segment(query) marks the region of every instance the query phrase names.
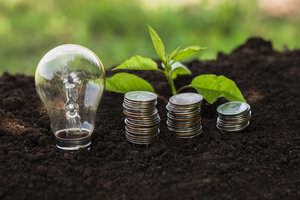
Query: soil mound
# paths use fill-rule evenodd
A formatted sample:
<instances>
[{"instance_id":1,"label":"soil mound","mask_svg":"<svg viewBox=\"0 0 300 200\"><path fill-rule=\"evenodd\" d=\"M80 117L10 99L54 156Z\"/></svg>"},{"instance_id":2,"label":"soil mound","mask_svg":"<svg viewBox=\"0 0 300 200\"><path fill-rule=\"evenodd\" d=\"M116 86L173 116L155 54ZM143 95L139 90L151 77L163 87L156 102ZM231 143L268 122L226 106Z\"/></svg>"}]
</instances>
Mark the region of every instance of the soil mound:
<instances>
[{"instance_id":1,"label":"soil mound","mask_svg":"<svg viewBox=\"0 0 300 200\"><path fill-rule=\"evenodd\" d=\"M217 113L215 108L226 100L220 99L213 105L203 102L202 113L203 135L190 140L176 139L166 127L166 111L164 102L159 101L157 108L162 119L160 140L154 144L147 147L130 144L125 140L122 107L123 94L105 92L99 107L96 128L92 136L93 142L92 150L82 150L75 152L62 151L55 147L55 141L50 129L49 118L36 93L33 76L3 74L0 81L0 199L200 199L297 199L300 195L299 184L300 103L300 50L281 52L274 51L270 42L257 38L251 38L243 45L234 50L229 56L219 52L217 60L205 61L193 61L185 64L193 71L193 77L181 76L176 81L177 88L187 84L198 74L221 74L235 80L251 107L253 115L249 128L241 133L220 134L215 127ZM167 97L171 95L169 87L158 72L135 72L153 84L157 92Z\"/></svg>"}]
</instances>

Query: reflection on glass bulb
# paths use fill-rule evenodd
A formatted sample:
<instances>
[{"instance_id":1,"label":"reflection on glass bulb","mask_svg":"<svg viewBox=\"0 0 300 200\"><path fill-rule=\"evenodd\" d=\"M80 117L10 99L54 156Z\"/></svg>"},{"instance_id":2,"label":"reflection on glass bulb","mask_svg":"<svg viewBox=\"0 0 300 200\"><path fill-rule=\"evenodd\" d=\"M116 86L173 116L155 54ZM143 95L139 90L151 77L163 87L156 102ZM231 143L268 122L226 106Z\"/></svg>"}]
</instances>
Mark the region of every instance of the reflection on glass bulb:
<instances>
[{"instance_id":1,"label":"reflection on glass bulb","mask_svg":"<svg viewBox=\"0 0 300 200\"><path fill-rule=\"evenodd\" d=\"M41 60L38 65L35 76L35 83L38 95L44 104L51 120L51 129L56 138L56 147L67 150L75 150L84 147L88 147L91 143L91 135L94 129L96 112L105 87L105 73L104 68L100 60L93 52L86 48L78 45L70 44L59 46L49 51Z\"/></svg>"}]
</instances>

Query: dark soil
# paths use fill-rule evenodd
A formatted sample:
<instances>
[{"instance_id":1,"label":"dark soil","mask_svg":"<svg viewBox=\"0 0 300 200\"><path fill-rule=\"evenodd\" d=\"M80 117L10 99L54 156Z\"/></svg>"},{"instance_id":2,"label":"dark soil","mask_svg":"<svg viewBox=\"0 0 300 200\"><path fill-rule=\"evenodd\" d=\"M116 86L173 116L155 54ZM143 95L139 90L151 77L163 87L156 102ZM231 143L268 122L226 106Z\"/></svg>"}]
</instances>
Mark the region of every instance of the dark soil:
<instances>
[{"instance_id":1,"label":"dark soil","mask_svg":"<svg viewBox=\"0 0 300 200\"><path fill-rule=\"evenodd\" d=\"M68 133L65 131L61 132L60 131L57 135L58 138L67 139L76 139L83 138L89 135L90 133L86 131L80 131L82 132L75 131L77 132L73 131L68 131Z\"/></svg>"},{"instance_id":2,"label":"dark soil","mask_svg":"<svg viewBox=\"0 0 300 200\"><path fill-rule=\"evenodd\" d=\"M219 52L217 60L200 62L194 61L187 63L194 75L206 73L222 74L236 81L252 109L253 117L249 128L244 132L222 134L215 128L216 118L216 107L225 100L221 99L213 105L203 102L202 110L203 135L190 140L176 139L166 127L166 111L164 102L159 101L157 106L162 119L160 140L149 147L130 144L125 140L122 107L123 94L105 92L101 103L93 136L92 150L83 150L72 152L60 150L55 147L55 140L50 130L49 119L45 110L35 91L34 78L29 76L4 74L0 79L0 199L197 199L300 199L299 157L300 149L300 50L280 52L273 51L271 43L258 38L252 38L228 55ZM153 83L157 91L166 96L170 95L170 89L159 73L141 71L136 73ZM176 81L177 87L189 83L193 77L181 76Z\"/></svg>"}]
</instances>

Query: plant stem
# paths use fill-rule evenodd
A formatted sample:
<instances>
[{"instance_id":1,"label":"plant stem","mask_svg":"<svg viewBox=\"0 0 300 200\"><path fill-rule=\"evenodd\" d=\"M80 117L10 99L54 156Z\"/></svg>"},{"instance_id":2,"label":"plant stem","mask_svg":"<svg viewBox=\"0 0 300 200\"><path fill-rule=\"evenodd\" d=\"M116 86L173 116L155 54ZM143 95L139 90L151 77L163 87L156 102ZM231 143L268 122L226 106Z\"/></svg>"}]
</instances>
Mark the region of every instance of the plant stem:
<instances>
[{"instance_id":1,"label":"plant stem","mask_svg":"<svg viewBox=\"0 0 300 200\"><path fill-rule=\"evenodd\" d=\"M171 66L169 62L165 62L167 63L164 63L165 67L164 75L168 81L169 85L170 85L171 89L173 95L177 94L177 93L174 82L173 82L171 70Z\"/></svg>"},{"instance_id":2,"label":"plant stem","mask_svg":"<svg viewBox=\"0 0 300 200\"><path fill-rule=\"evenodd\" d=\"M158 71L164 74L164 71L161 69L156 69L156 71Z\"/></svg>"},{"instance_id":3,"label":"plant stem","mask_svg":"<svg viewBox=\"0 0 300 200\"><path fill-rule=\"evenodd\" d=\"M156 93L157 97L167 103L168 103L168 101L165 97L161 96L160 95Z\"/></svg>"},{"instance_id":4,"label":"plant stem","mask_svg":"<svg viewBox=\"0 0 300 200\"><path fill-rule=\"evenodd\" d=\"M184 86L178 89L177 93L178 91L178 93L185 89L190 88L191 88L191 85L188 85Z\"/></svg>"},{"instance_id":5,"label":"plant stem","mask_svg":"<svg viewBox=\"0 0 300 200\"><path fill-rule=\"evenodd\" d=\"M164 74L164 75L168 81L168 82L170 85L172 92L173 95L177 94L175 86L172 78L171 77L170 72L166 72L170 70L166 69L166 71L164 71L160 69L156 69L156 71L158 71ZM164 98L165 99L161 99L163 100L167 102L168 102L168 100ZM160 97L157 93L158 97L159 99Z\"/></svg>"},{"instance_id":6,"label":"plant stem","mask_svg":"<svg viewBox=\"0 0 300 200\"><path fill-rule=\"evenodd\" d=\"M177 94L177 93L173 80L169 75L170 74L166 72L165 75L166 79L167 79L172 91L173 96L174 95Z\"/></svg>"}]
</instances>

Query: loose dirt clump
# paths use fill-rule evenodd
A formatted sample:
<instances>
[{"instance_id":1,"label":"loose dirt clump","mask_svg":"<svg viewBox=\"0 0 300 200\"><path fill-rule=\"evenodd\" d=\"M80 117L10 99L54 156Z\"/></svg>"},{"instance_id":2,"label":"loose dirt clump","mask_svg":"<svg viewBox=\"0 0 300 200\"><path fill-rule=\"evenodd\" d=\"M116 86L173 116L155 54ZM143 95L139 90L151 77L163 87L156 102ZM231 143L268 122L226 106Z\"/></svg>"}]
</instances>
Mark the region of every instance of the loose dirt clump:
<instances>
[{"instance_id":1,"label":"loose dirt clump","mask_svg":"<svg viewBox=\"0 0 300 200\"><path fill-rule=\"evenodd\" d=\"M92 137L92 149L73 152L59 150L55 146L55 139L51 132L49 119L35 91L33 76L3 74L0 80L0 199L299 199L299 176L300 84L300 50L281 52L274 51L270 42L257 38L252 38L228 55L219 52L217 60L186 62L194 75L211 73L226 76L235 81L250 104L253 115L249 129L239 133L220 134L215 126L217 113L215 108L226 100L220 99L213 105L203 102L202 110L203 135L191 140L177 139L166 127L166 111L164 102L159 101L157 107L162 120L160 141L147 147L130 144L125 140L122 107L123 94L105 92L97 115L96 128ZM159 93L171 96L169 87L162 77L158 72L155 77L152 72L140 71L135 73L151 82ZM176 81L177 87L188 84L193 77L181 76Z\"/></svg>"}]
</instances>

